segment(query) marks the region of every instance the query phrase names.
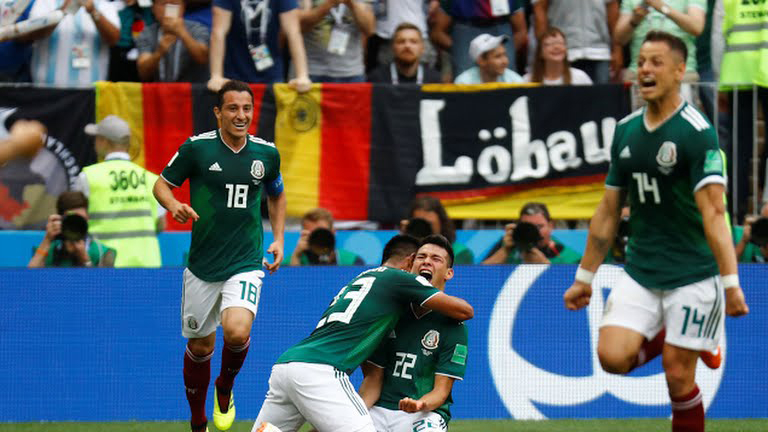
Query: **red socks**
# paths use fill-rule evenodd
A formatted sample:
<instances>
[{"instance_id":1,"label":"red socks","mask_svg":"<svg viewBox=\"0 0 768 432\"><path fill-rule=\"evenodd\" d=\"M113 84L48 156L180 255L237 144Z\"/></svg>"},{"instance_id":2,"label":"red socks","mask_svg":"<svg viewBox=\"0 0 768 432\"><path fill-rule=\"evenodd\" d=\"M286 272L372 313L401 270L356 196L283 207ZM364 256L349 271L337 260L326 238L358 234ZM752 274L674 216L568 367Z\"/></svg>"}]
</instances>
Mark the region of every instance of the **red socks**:
<instances>
[{"instance_id":1,"label":"red socks","mask_svg":"<svg viewBox=\"0 0 768 432\"><path fill-rule=\"evenodd\" d=\"M191 424L195 426L204 425L207 421L205 410L206 397L210 379L210 362L213 352L203 357L196 356L187 348L185 353L183 373L186 390L186 395L191 411Z\"/></svg>"},{"instance_id":2,"label":"red socks","mask_svg":"<svg viewBox=\"0 0 768 432\"><path fill-rule=\"evenodd\" d=\"M649 362L662 353L665 340L665 336L666 332L664 328L651 340L649 342L648 340L643 343L637 356L636 363L633 369Z\"/></svg>"},{"instance_id":3,"label":"red socks","mask_svg":"<svg viewBox=\"0 0 768 432\"><path fill-rule=\"evenodd\" d=\"M704 432L705 428L704 423L705 416L702 399L702 396L697 385L688 395L677 398L671 398L672 414L672 432Z\"/></svg>"},{"instance_id":4,"label":"red socks","mask_svg":"<svg viewBox=\"0 0 768 432\"><path fill-rule=\"evenodd\" d=\"M250 344L250 337L243 345L237 346L230 345L225 342L222 352L222 357L220 374L215 383L217 389L219 408L223 414L228 410L229 401L235 377L239 372L246 358Z\"/></svg>"}]
</instances>

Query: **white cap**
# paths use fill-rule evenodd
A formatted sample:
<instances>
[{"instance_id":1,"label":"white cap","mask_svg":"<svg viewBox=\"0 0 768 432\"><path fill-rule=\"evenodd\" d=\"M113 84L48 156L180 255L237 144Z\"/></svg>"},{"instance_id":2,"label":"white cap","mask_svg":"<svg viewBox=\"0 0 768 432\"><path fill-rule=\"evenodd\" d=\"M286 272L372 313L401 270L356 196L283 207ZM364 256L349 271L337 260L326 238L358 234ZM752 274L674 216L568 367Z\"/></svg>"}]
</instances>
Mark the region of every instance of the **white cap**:
<instances>
[{"instance_id":1,"label":"white cap","mask_svg":"<svg viewBox=\"0 0 768 432\"><path fill-rule=\"evenodd\" d=\"M508 36L505 35L495 36L485 33L483 33L474 38L471 42L469 48L469 55L475 62L483 54L491 50L508 41Z\"/></svg>"},{"instance_id":2,"label":"white cap","mask_svg":"<svg viewBox=\"0 0 768 432\"><path fill-rule=\"evenodd\" d=\"M96 124L91 123L85 126L85 130L86 134L94 136L101 136L110 141L121 143L129 141L130 137L130 128L127 122L115 115L109 115Z\"/></svg>"}]
</instances>

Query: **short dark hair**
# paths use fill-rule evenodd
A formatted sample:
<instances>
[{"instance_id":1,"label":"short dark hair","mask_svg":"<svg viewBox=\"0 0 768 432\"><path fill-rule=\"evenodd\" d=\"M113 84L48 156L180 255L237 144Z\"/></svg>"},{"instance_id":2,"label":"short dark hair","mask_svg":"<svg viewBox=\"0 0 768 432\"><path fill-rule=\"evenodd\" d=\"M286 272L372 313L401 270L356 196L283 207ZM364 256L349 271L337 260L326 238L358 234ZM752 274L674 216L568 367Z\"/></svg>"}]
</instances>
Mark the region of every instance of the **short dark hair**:
<instances>
[{"instance_id":1,"label":"short dark hair","mask_svg":"<svg viewBox=\"0 0 768 432\"><path fill-rule=\"evenodd\" d=\"M227 92L233 91L238 92L246 92L250 95L253 103L254 96L253 92L248 84L244 82L235 80L229 80L221 87L217 93L217 101L216 106L220 109L222 108L224 96Z\"/></svg>"},{"instance_id":2,"label":"short dark hair","mask_svg":"<svg viewBox=\"0 0 768 432\"><path fill-rule=\"evenodd\" d=\"M444 249L447 253L449 258L448 265L449 268L452 268L454 261L454 252L451 244L445 236L438 234L434 234L426 237L422 240L419 246L420 247L428 244L432 244Z\"/></svg>"},{"instance_id":3,"label":"short dark hair","mask_svg":"<svg viewBox=\"0 0 768 432\"><path fill-rule=\"evenodd\" d=\"M392 258L403 259L416 252L420 245L418 240L410 235L398 234L388 241L383 251L382 264L383 264Z\"/></svg>"},{"instance_id":4,"label":"short dark hair","mask_svg":"<svg viewBox=\"0 0 768 432\"><path fill-rule=\"evenodd\" d=\"M684 42L678 37L669 33L657 30L651 30L646 35L642 43L649 42L665 42L671 50L677 52L682 55L683 62L686 62L688 55L688 49Z\"/></svg>"},{"instance_id":5,"label":"short dark hair","mask_svg":"<svg viewBox=\"0 0 768 432\"><path fill-rule=\"evenodd\" d=\"M58 215L63 215L70 210L78 208L88 208L88 199L81 191L66 191L59 195L56 202L56 207Z\"/></svg>"},{"instance_id":6,"label":"short dark hair","mask_svg":"<svg viewBox=\"0 0 768 432\"><path fill-rule=\"evenodd\" d=\"M547 221L551 221L550 214L547 207L544 203L536 202L529 202L524 205L520 211L520 218L524 215L530 215L541 214L545 217Z\"/></svg>"},{"instance_id":7,"label":"short dark hair","mask_svg":"<svg viewBox=\"0 0 768 432\"><path fill-rule=\"evenodd\" d=\"M413 213L417 210L431 211L437 214L441 225L441 234L447 238L452 244L456 239L455 228L453 222L448 216L446 211L439 198L431 196L421 196L414 199L411 204L408 216L413 218Z\"/></svg>"},{"instance_id":8,"label":"short dark hair","mask_svg":"<svg viewBox=\"0 0 768 432\"><path fill-rule=\"evenodd\" d=\"M422 33L420 29L414 24L410 22L402 22L397 26L392 34L391 40L393 44L396 36L400 31L409 30L415 30L419 35L422 40L423 38Z\"/></svg>"}]
</instances>

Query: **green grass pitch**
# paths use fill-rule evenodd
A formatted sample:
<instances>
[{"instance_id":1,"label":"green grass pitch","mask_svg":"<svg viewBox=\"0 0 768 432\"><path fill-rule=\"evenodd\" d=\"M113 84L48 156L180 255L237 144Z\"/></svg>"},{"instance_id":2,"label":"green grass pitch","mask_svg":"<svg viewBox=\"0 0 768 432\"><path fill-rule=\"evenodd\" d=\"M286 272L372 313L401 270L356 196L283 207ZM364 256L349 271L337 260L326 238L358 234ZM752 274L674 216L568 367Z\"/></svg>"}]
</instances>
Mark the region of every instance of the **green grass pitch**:
<instances>
[{"instance_id":1,"label":"green grass pitch","mask_svg":"<svg viewBox=\"0 0 768 432\"><path fill-rule=\"evenodd\" d=\"M537 421L489 420L467 420L450 422L449 432L614 432L619 431L668 432L671 428L669 419L601 419L599 420L559 420ZM72 431L83 432L164 432L189 430L186 422L125 422L103 423L79 423L57 422L55 423L0 423L0 432L68 432ZM747 432L768 431L768 419L735 419L731 420L707 420L707 432ZM246 421L237 422L230 430L234 432L250 432L253 423ZM209 432L217 431L210 422ZM310 428L304 427L301 432L306 432Z\"/></svg>"}]
</instances>

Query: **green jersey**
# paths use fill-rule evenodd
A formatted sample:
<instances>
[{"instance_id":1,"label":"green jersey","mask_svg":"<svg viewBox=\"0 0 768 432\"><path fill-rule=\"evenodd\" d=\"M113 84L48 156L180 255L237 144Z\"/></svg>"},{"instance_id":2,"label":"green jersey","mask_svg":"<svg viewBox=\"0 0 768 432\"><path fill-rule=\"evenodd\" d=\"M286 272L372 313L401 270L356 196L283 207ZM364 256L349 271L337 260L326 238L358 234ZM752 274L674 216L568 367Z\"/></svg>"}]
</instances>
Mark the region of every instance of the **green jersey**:
<instances>
[{"instance_id":1,"label":"green jersey","mask_svg":"<svg viewBox=\"0 0 768 432\"><path fill-rule=\"evenodd\" d=\"M662 124L653 130L648 129L644 120L645 109L640 109L618 122L611 149L611 163L606 181L606 187L627 189L630 208L629 230L630 234L626 255L626 272L645 288L671 289L689 284L717 274L718 268L705 237L701 215L694 198L694 192L711 183L725 184L723 163L715 131L703 115L684 101L676 112Z\"/></svg>"},{"instance_id":2,"label":"green jersey","mask_svg":"<svg viewBox=\"0 0 768 432\"><path fill-rule=\"evenodd\" d=\"M209 282L223 281L236 274L261 269L263 256L263 231L261 215L261 196L263 187L281 179L279 153L273 144L248 134L245 146L235 153L222 141L219 131L215 130L191 137L182 145L160 175L169 183L178 187L188 178L190 182L191 206L201 218L193 224L188 267L195 276Z\"/></svg>"},{"instance_id":3,"label":"green jersey","mask_svg":"<svg viewBox=\"0 0 768 432\"><path fill-rule=\"evenodd\" d=\"M406 397L417 399L432 391L436 374L462 380L465 374L468 349L468 333L465 324L430 311L420 316L412 306L410 311L404 314L393 331L369 360L373 364L384 369L384 381L380 397L375 405L392 410L399 410L399 400ZM453 402L450 394L444 404L435 410L446 422L450 421L450 406Z\"/></svg>"},{"instance_id":4,"label":"green jersey","mask_svg":"<svg viewBox=\"0 0 768 432\"><path fill-rule=\"evenodd\" d=\"M422 304L441 291L435 289L425 278L386 266L365 271L356 277L335 296L311 335L287 350L278 358L277 363L300 362L327 364L345 372L350 373L371 356L380 342L393 328L410 303Z\"/></svg>"}]
</instances>

